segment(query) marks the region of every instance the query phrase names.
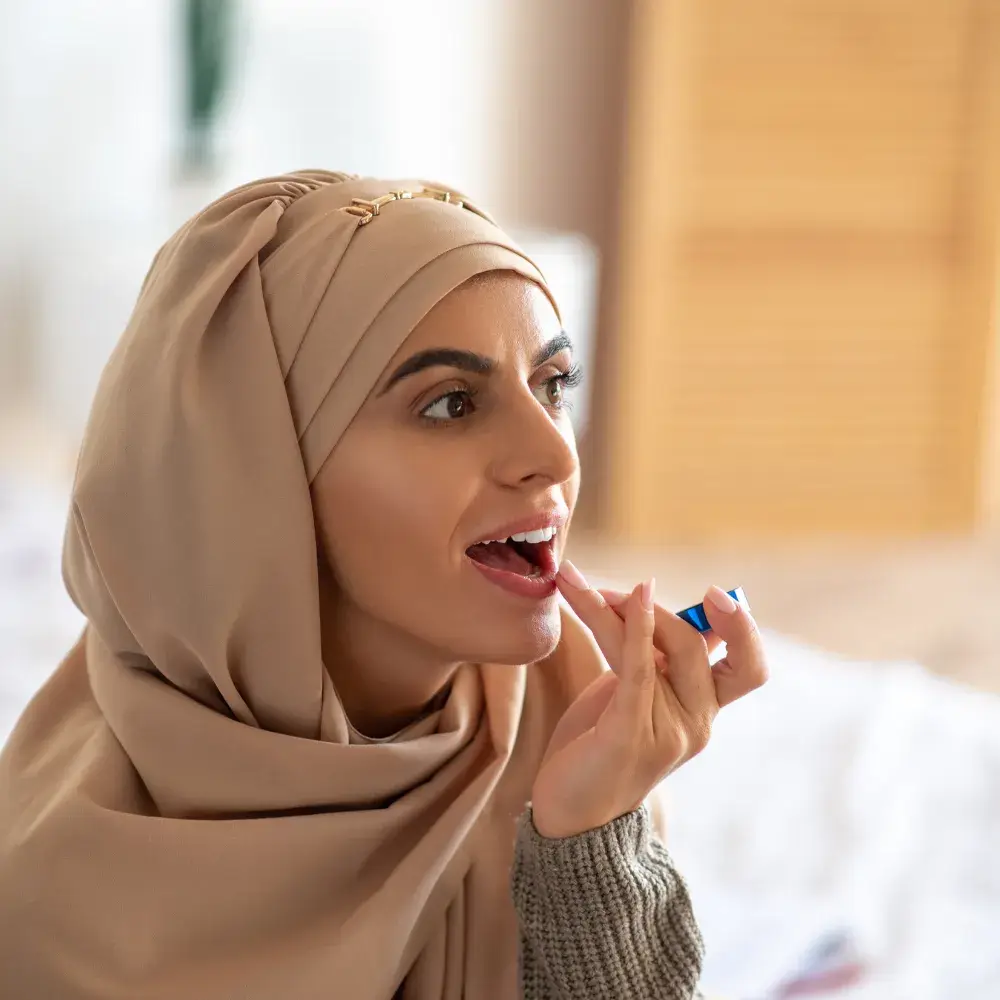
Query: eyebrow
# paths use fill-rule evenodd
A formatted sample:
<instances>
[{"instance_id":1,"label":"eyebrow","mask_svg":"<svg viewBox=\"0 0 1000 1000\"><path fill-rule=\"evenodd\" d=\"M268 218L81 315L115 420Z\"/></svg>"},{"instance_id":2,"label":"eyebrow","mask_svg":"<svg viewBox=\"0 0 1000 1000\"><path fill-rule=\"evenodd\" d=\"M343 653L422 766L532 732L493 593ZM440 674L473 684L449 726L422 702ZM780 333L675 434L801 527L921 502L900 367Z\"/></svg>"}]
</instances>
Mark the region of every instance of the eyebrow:
<instances>
[{"instance_id":1,"label":"eyebrow","mask_svg":"<svg viewBox=\"0 0 1000 1000\"><path fill-rule=\"evenodd\" d=\"M487 376L496 369L496 361L489 357L468 351L450 348L431 348L415 354L398 366L380 391L379 395L385 394L402 380L428 368L435 367L449 367ZM562 351L573 349L572 341L564 331L545 344L535 355L532 364L537 368Z\"/></svg>"}]
</instances>

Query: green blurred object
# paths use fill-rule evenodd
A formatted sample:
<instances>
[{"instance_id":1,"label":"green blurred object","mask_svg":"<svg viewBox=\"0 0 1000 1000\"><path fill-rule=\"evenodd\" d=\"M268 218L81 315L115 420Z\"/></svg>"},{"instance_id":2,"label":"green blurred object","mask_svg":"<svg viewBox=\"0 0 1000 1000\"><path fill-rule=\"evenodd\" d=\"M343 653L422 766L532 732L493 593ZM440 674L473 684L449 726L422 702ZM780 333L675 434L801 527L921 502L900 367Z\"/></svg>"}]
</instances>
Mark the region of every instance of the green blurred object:
<instances>
[{"instance_id":1,"label":"green blurred object","mask_svg":"<svg viewBox=\"0 0 1000 1000\"><path fill-rule=\"evenodd\" d=\"M232 0L185 0L184 33L186 79L185 168L199 172L211 169L214 159L212 128L225 86L232 27Z\"/></svg>"}]
</instances>

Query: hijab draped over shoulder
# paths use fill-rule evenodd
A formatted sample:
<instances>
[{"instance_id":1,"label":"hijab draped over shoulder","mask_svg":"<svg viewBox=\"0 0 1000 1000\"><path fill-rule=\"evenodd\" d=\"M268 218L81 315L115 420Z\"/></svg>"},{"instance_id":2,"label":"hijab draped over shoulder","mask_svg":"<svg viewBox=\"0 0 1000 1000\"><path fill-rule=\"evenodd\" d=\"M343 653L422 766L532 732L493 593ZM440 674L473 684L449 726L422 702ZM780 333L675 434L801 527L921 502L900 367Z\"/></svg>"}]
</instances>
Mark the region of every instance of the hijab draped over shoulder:
<instances>
[{"instance_id":1,"label":"hijab draped over shoulder","mask_svg":"<svg viewBox=\"0 0 1000 1000\"><path fill-rule=\"evenodd\" d=\"M469 665L458 672L442 706L395 741L358 745L321 657L316 536L309 485L408 333L436 302L469 278L494 269L517 272L549 291L538 268L488 216L461 196L414 181L386 182L324 172L302 172L249 183L220 198L184 225L157 253L130 320L103 373L81 448L64 545L64 582L88 623L79 641L29 705L0 757L0 995L51 1000L264 1000L344 997L386 1000L399 988L411 1000L510 998L516 994L516 922L507 887L515 828L552 728L565 707L600 670L600 661L581 625L564 612L561 644L547 661L527 666Z\"/></svg>"}]
</instances>

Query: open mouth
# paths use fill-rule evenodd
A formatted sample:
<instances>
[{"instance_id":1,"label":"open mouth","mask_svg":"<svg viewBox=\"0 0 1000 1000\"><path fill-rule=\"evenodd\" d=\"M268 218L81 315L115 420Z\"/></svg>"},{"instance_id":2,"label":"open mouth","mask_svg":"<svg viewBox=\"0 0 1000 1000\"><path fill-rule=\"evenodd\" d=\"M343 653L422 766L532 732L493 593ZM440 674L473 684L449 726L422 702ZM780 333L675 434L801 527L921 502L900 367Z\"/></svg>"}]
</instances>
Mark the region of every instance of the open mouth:
<instances>
[{"instance_id":1,"label":"open mouth","mask_svg":"<svg viewBox=\"0 0 1000 1000\"><path fill-rule=\"evenodd\" d=\"M554 549L555 532L553 528L549 537L538 541L530 541L521 536L511 536L504 540L496 540L478 543L468 548L466 552L470 559L488 568L528 578L552 579L557 571ZM532 535L548 533L544 531L526 533Z\"/></svg>"}]
</instances>

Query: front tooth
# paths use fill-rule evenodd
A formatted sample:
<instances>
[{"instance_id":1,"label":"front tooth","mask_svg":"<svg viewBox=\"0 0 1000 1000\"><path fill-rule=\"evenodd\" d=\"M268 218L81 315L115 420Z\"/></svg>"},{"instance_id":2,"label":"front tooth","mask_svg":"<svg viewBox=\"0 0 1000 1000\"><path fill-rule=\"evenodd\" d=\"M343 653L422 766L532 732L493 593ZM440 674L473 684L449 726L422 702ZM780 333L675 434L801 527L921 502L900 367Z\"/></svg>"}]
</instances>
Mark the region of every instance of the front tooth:
<instances>
[{"instance_id":1,"label":"front tooth","mask_svg":"<svg viewBox=\"0 0 1000 1000\"><path fill-rule=\"evenodd\" d=\"M545 528L539 529L532 531L519 533L509 536L509 541L520 542L525 542L535 544L549 541L555 536L556 529L550 526Z\"/></svg>"}]
</instances>

